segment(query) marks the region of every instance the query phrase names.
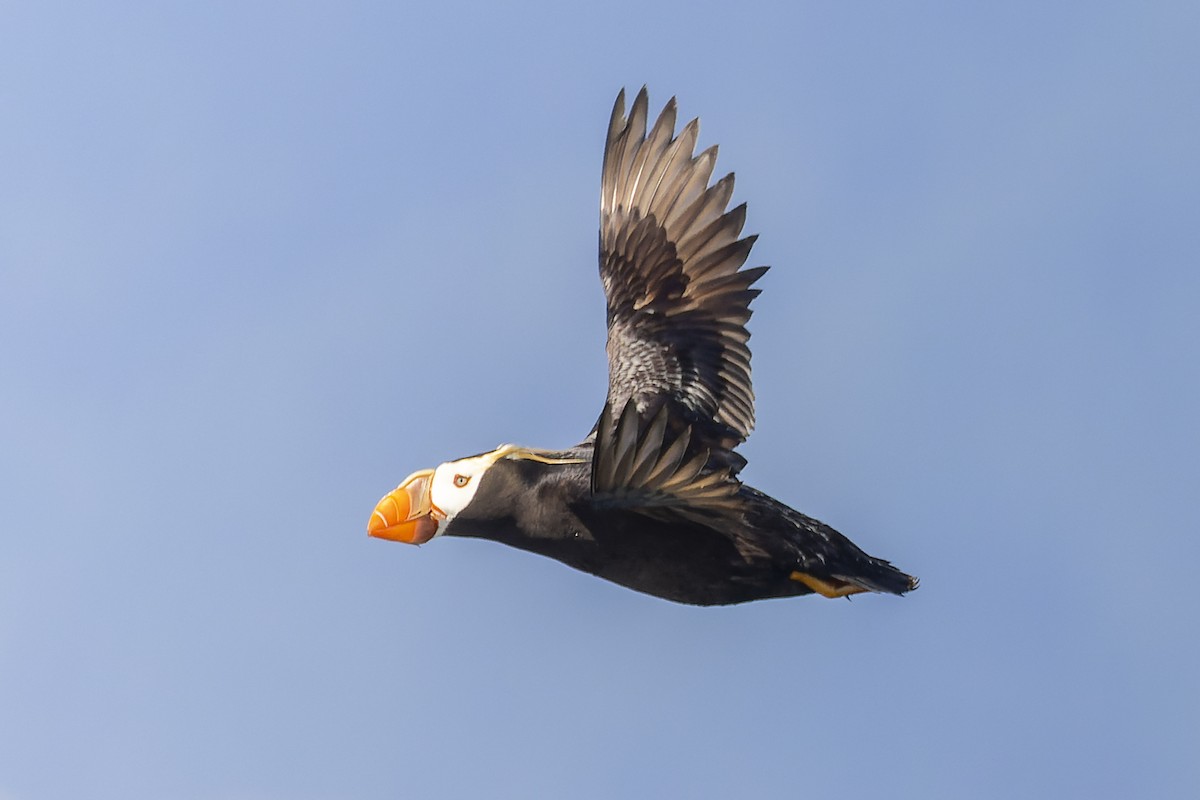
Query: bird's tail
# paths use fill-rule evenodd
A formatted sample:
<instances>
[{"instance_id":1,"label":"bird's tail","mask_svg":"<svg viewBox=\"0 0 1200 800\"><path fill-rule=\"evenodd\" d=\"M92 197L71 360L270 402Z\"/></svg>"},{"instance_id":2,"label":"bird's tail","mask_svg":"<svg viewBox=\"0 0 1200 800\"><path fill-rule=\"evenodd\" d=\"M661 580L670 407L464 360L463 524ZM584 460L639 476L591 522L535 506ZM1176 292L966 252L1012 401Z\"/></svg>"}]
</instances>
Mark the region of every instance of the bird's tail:
<instances>
[{"instance_id":1,"label":"bird's tail","mask_svg":"<svg viewBox=\"0 0 1200 800\"><path fill-rule=\"evenodd\" d=\"M853 564L853 570L846 570L847 574L834 573L833 577L848 584L870 591L902 595L919 587L919 579L896 568L889 561L867 556Z\"/></svg>"},{"instance_id":2,"label":"bird's tail","mask_svg":"<svg viewBox=\"0 0 1200 800\"><path fill-rule=\"evenodd\" d=\"M916 588L919 584L918 579L900 571L885 561L867 557L869 563L856 565L854 569L838 568L830 572L823 570L795 570L790 575L791 579L806 586L814 592L829 598L837 598L865 592L877 592L901 595Z\"/></svg>"},{"instance_id":3,"label":"bird's tail","mask_svg":"<svg viewBox=\"0 0 1200 800\"><path fill-rule=\"evenodd\" d=\"M867 591L902 595L917 588L920 582L917 578L900 570L885 560L871 556L829 525L784 506L785 514L802 534L802 549L807 551L801 570L793 573L792 578L803 583L815 591L828 597L839 597Z\"/></svg>"}]
</instances>

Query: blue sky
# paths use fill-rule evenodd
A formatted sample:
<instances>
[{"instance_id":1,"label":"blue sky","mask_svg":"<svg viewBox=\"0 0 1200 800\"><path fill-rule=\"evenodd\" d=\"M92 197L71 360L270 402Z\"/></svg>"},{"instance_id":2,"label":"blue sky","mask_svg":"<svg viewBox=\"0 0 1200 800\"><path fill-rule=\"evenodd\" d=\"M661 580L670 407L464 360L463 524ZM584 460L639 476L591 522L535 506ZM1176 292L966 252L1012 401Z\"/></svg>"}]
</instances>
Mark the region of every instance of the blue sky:
<instances>
[{"instance_id":1,"label":"blue sky","mask_svg":"<svg viewBox=\"0 0 1200 800\"><path fill-rule=\"evenodd\" d=\"M6 4L0 12L0 797L217 800L565 796L1197 797L1200 786L1200 645L1196 639L1200 406L1200 154L1200 12L1193 3L996 4L992 9L955 3L529 4L443 4L439 9L350 4ZM656 108L677 94L682 118L702 116L701 144L718 143L759 240L750 262L771 265L751 324L759 429L744 448L747 481L834 526L924 581L911 597L775 601L714 610L671 605L489 542L441 540L417 550L365 537L372 504L410 471L510 441L554 447L580 439L605 394L603 303L595 266L598 179L605 124L617 90L645 85Z\"/></svg>"}]
</instances>

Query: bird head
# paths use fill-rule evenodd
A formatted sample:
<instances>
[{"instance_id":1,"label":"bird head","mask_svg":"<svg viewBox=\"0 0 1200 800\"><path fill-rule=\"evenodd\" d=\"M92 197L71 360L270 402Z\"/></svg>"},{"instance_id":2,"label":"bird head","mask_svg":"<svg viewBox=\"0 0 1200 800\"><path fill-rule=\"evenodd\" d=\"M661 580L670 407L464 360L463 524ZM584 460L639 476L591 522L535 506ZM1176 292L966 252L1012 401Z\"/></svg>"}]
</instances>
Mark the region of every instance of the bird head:
<instances>
[{"instance_id":1,"label":"bird head","mask_svg":"<svg viewBox=\"0 0 1200 800\"><path fill-rule=\"evenodd\" d=\"M417 545L422 544L445 532L450 523L473 501L486 472L502 459L521 459L550 464L567 464L584 463L582 458L556 458L543 451L536 451L511 445L502 445L493 451L441 464L436 468L415 472L378 502L368 523L367 531L370 536Z\"/></svg>"},{"instance_id":2,"label":"bird head","mask_svg":"<svg viewBox=\"0 0 1200 800\"><path fill-rule=\"evenodd\" d=\"M416 471L379 501L368 523L368 534L374 537L418 545L427 542L443 531L452 519L468 505L475 495L482 475L497 459L486 459L490 454L443 463L436 468Z\"/></svg>"}]
</instances>

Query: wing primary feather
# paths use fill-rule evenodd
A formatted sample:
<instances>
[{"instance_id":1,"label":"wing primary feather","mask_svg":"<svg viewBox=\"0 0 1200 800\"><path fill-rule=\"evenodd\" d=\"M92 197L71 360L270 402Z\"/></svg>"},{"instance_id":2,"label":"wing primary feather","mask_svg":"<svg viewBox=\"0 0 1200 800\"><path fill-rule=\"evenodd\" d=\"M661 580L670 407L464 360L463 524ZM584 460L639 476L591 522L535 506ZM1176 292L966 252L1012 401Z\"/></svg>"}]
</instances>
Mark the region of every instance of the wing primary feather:
<instances>
[{"instance_id":1,"label":"wing primary feather","mask_svg":"<svg viewBox=\"0 0 1200 800\"><path fill-rule=\"evenodd\" d=\"M628 481L629 486L640 487L646 483L646 478L653 470L662 451L662 447L668 419L665 404L659 410L642 436Z\"/></svg>"},{"instance_id":2,"label":"wing primary feather","mask_svg":"<svg viewBox=\"0 0 1200 800\"><path fill-rule=\"evenodd\" d=\"M664 487L677 488L688 485L702 470L709 457L708 450L702 450L693 456L681 466L663 483Z\"/></svg>"},{"instance_id":3,"label":"wing primary feather","mask_svg":"<svg viewBox=\"0 0 1200 800\"><path fill-rule=\"evenodd\" d=\"M608 444L614 434L611 403L606 403L603 408L596 429L596 438L594 448L594 464L592 478L592 492L602 491L613 485L613 469L614 455L612 449Z\"/></svg>"},{"instance_id":4,"label":"wing primary feather","mask_svg":"<svg viewBox=\"0 0 1200 800\"><path fill-rule=\"evenodd\" d=\"M692 160L692 156L698 136L699 120L695 117L681 131L663 162L653 192L649 194L650 207L657 207L659 194L664 180L669 188L677 180L686 182L690 178L692 173L685 164Z\"/></svg>"},{"instance_id":5,"label":"wing primary feather","mask_svg":"<svg viewBox=\"0 0 1200 800\"><path fill-rule=\"evenodd\" d=\"M679 180L672 185L672 190L664 196L670 198L669 207L684 206L689 206L705 194L707 183L714 169L717 150L715 145L696 156L686 170L681 171ZM664 201L663 206L669 205Z\"/></svg>"},{"instance_id":6,"label":"wing primary feather","mask_svg":"<svg viewBox=\"0 0 1200 800\"><path fill-rule=\"evenodd\" d=\"M684 429L666 449L660 457L655 468L646 478L647 483L657 484L666 476L673 474L678 468L684 457L691 439L692 432L691 425Z\"/></svg>"},{"instance_id":7,"label":"wing primary feather","mask_svg":"<svg viewBox=\"0 0 1200 800\"><path fill-rule=\"evenodd\" d=\"M704 279L711 274L720 275L733 274L746 261L753 246L757 239L757 235L753 235L731 242L709 252L696 260L689 273L697 279Z\"/></svg>"},{"instance_id":8,"label":"wing primary feather","mask_svg":"<svg viewBox=\"0 0 1200 800\"><path fill-rule=\"evenodd\" d=\"M632 207L629 203L630 197L629 184L633 177L630 166L636 162L637 156L645 140L648 111L648 91L643 87L636 97L630 112L624 136L626 145L623 150L615 204Z\"/></svg>"},{"instance_id":9,"label":"wing primary feather","mask_svg":"<svg viewBox=\"0 0 1200 800\"><path fill-rule=\"evenodd\" d=\"M731 172L709 187L690 204L675 203L677 218L668 218L671 228L690 233L681 243L691 238L700 230L708 225L711 220L719 217L731 198L735 182L735 175ZM698 223L702 219L706 221Z\"/></svg>"},{"instance_id":10,"label":"wing primary feather","mask_svg":"<svg viewBox=\"0 0 1200 800\"><path fill-rule=\"evenodd\" d=\"M627 127L627 121L625 117L625 89L622 87L615 102L610 119L602 168L602 190L601 207L602 213L616 206L616 183L615 176L623 149L623 133Z\"/></svg>"},{"instance_id":11,"label":"wing primary feather","mask_svg":"<svg viewBox=\"0 0 1200 800\"><path fill-rule=\"evenodd\" d=\"M629 468L636 451L638 428L638 417L635 399L629 398L618 421L614 445L615 463L613 469L613 485L627 485L626 477L629 473Z\"/></svg>"},{"instance_id":12,"label":"wing primary feather","mask_svg":"<svg viewBox=\"0 0 1200 800\"><path fill-rule=\"evenodd\" d=\"M651 203L645 200L646 186L652 183L657 186L653 173L661 158L664 150L668 147L672 140L676 115L675 99L673 97L663 109L654 125L631 170L635 180L628 194L631 208L651 208Z\"/></svg>"},{"instance_id":13,"label":"wing primary feather","mask_svg":"<svg viewBox=\"0 0 1200 800\"><path fill-rule=\"evenodd\" d=\"M726 232L727 216L721 215L703 223L703 227L694 228L703 221L697 219L693 227L695 233L680 243L677 249L679 257L686 262L695 262L705 257L713 250L735 240L735 236Z\"/></svg>"}]
</instances>

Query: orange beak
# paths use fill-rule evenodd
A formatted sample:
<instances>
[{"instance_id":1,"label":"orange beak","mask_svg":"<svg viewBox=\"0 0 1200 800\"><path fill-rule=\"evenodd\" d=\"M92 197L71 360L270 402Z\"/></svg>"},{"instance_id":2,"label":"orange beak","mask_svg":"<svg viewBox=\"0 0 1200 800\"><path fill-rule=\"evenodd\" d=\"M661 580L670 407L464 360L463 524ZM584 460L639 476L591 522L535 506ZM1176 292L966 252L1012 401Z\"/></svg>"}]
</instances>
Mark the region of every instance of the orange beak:
<instances>
[{"instance_id":1,"label":"orange beak","mask_svg":"<svg viewBox=\"0 0 1200 800\"><path fill-rule=\"evenodd\" d=\"M367 531L369 536L412 544L422 544L433 538L438 530L438 520L435 516L430 496L430 489L434 470L422 470L411 475L399 486L380 500L368 522Z\"/></svg>"}]
</instances>

